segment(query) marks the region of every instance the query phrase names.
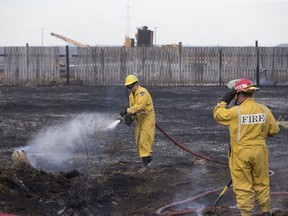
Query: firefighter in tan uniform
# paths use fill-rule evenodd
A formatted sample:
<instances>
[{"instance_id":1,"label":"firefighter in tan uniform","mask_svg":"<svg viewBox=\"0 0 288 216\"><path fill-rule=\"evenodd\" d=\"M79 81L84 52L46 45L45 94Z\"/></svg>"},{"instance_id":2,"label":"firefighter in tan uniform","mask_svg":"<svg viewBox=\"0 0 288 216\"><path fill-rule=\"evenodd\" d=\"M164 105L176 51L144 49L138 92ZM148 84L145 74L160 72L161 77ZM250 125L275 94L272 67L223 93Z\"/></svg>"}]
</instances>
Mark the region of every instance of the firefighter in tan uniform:
<instances>
[{"instance_id":1,"label":"firefighter in tan uniform","mask_svg":"<svg viewBox=\"0 0 288 216\"><path fill-rule=\"evenodd\" d=\"M125 85L130 91L129 99L130 107L124 110L124 112L119 114L124 116L126 112L129 115L134 116L136 121L135 133L135 137L139 156L142 160L145 166L149 166L153 158L151 157L153 142L154 144L155 122L155 116L153 102L152 98L150 94L147 89L142 87L139 85L137 77L133 75L128 75L126 78Z\"/></svg>"},{"instance_id":2,"label":"firefighter in tan uniform","mask_svg":"<svg viewBox=\"0 0 288 216\"><path fill-rule=\"evenodd\" d=\"M221 124L229 127L230 137L229 167L233 185L233 190L236 197L237 204L242 216L251 216L254 205L255 200L263 215L271 215L270 187L269 182L268 157L268 150L266 146L266 140L267 136L273 136L279 132L279 127L270 110L265 106L256 102L251 95L260 89L255 87L250 80L246 78L236 80L233 88L223 98L216 106L213 113L216 121ZM231 101L236 96L235 106L230 108L226 108Z\"/></svg>"}]
</instances>

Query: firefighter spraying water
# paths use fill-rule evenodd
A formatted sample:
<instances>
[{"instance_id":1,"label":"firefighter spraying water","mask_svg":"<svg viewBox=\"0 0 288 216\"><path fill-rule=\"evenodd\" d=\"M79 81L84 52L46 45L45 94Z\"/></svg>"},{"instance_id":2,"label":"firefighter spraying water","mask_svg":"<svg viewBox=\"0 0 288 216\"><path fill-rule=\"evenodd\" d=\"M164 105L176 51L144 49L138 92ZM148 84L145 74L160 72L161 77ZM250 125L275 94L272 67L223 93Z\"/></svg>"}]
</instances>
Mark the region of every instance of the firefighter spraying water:
<instances>
[{"instance_id":1,"label":"firefighter spraying water","mask_svg":"<svg viewBox=\"0 0 288 216\"><path fill-rule=\"evenodd\" d=\"M225 121L232 121L233 118L225 119L226 114L222 116L221 112L227 112L227 110L241 110L237 113L241 113L240 122L244 125L242 130L247 136L247 132L244 127L245 126L255 128L252 134L256 134L259 139L261 138L257 133L257 129L262 127L264 125L266 134L263 138L263 140L256 140L252 137L253 141L245 140L241 142L241 132L237 142L246 146L245 143L249 146L256 141L260 142L260 148L255 146L253 151L257 151L261 153L265 159L265 165L255 165L257 169L255 176L256 175L262 176L261 179L262 188L256 189L254 194L245 194L244 190L241 194L238 189L244 183L235 179L235 171L232 166L238 163L229 158L230 171L232 178L219 195L214 204L214 214L216 211L216 206L226 191L232 185L232 180L235 184L233 187L237 202L239 208L242 216L247 216L251 215L251 210L254 206L253 202L242 202L242 196L251 196L251 201L254 195L258 201L259 207L263 215L271 215L271 207L269 193L269 184L263 184L263 180L269 183L268 168L267 151L265 145L265 140L266 136L272 136L278 132L279 128L273 116L268 108L263 105L257 105L252 96L253 93L259 91L259 88L253 85L251 81L243 77L242 79L232 80L227 85L230 90L221 100L215 108L214 111L214 116L215 120L224 125L232 126ZM137 76L129 75L126 79L126 87L131 90L129 97L130 107L125 109L120 113L120 117L110 125L113 127L120 123L124 123L129 126L136 120L135 137L139 155L142 159L145 166L149 165L152 160L151 154L152 143L150 147L149 155L145 157L141 153L141 148L143 148L141 141L146 141L146 145L149 144L149 140L145 139L141 139L141 125L137 120L139 114L145 114L149 113L145 108L142 101L149 101L149 99L141 98L146 94L145 90L139 88ZM243 110L240 108L247 103L255 103L254 109L258 108L257 112L254 114L252 109L250 113L248 108ZM235 106L229 109L225 107L235 98ZM251 185L252 188L258 185L257 179L254 181L248 181ZM154 124L164 135L165 133L155 122L155 114L153 117ZM262 193L263 190L268 192L268 196ZM252 176L255 168L250 168ZM153 128L153 141L154 139L154 126ZM263 143L265 148L262 153ZM151 98L152 110L153 110L153 104ZM162 209L161 209L156 212L161 213ZM148 134L143 133L144 137ZM233 154L238 155L235 151ZM148 95L151 99L149 92ZM254 157L252 153L251 157ZM268 124L267 129L266 124ZM232 145L232 150L234 149Z\"/></svg>"},{"instance_id":2,"label":"firefighter spraying water","mask_svg":"<svg viewBox=\"0 0 288 216\"><path fill-rule=\"evenodd\" d=\"M95 215L108 213L126 215L151 215L159 208L158 215L176 215L175 211L180 212L186 216L189 209L192 215L212 215L213 204L216 198L216 193L221 192L225 186L226 193L222 199L223 192L214 204L218 204L215 215L224 216L240 214L236 211L235 201L231 189L224 185L230 178L228 167L218 164L214 165L215 161L209 160L209 156L214 157L221 162L226 162L228 131L224 134L222 129L213 121L212 110L213 104L218 102L217 95L225 89L216 87L205 88L205 104L199 92L204 89L198 87L180 88L172 89L164 87L160 89L153 86L153 99L159 106L159 120L155 125L157 129L163 124L165 130L176 139L168 141L158 130L156 145L152 167L146 170L143 174L138 171L142 163L137 157L135 142L132 136L136 121L127 127L117 111L115 116L110 113L125 107L125 90L119 91L119 87L111 89L111 87L88 88L73 86L73 88L63 89L48 88L51 93L47 95L47 89L40 95L43 100L40 107L48 102L47 110L37 109L33 106L26 109L27 105L24 101L35 103L28 98L39 100L39 88L37 92L27 89L24 94L19 91L11 91L7 97L19 99L18 103L12 103L7 110L7 116L2 123L3 132L1 138L4 156L1 161L5 161L10 150L3 147L7 144L11 150L11 135L19 133L15 143L23 140L36 135L38 130L41 137L46 139L38 139L39 151L53 152L47 156L54 156L44 161L44 154L35 154L40 170L26 169L10 168L11 160L7 161L10 165L2 164L1 189L2 210L13 212L20 205L19 215L31 214L42 215L48 211L52 214L85 214ZM271 166L276 175L271 176L272 189L271 193L274 215L284 215L277 212L281 209L286 210L288 193L279 195L285 187L285 177L287 173L287 163L285 143L287 136L286 130L282 130L278 137L269 141L270 146ZM270 107L275 108L281 95L280 103L283 107L276 111L277 115L287 111L287 104L282 94L287 94L287 89L281 88L263 88L263 93L258 96L264 103L268 98ZM67 149L62 147L69 137L72 145L67 145L68 150L75 146L71 159L59 162L65 163L65 167L58 168L49 162L55 159L57 151L62 158L66 156ZM68 124L67 127L62 124L78 117L78 110L96 110L100 116L91 116L81 119L80 124ZM191 156L174 146L178 141L185 143L187 147L185 151L189 149L205 153L205 164L195 156ZM58 94L64 92L70 91L74 93L75 102L79 107L71 113L71 105L64 102L59 110L59 99L65 101L67 94ZM72 179L63 178L62 172L69 172L75 168L80 171L80 176ZM34 147L30 146L30 141L25 149L29 156ZM106 127L113 122L117 125L114 132ZM22 119L18 115L24 111L31 117ZM54 90L59 97L53 102L51 95ZM83 94L87 96L88 103L83 107ZM25 190L21 182L32 190L24 194ZM22 152L13 156L22 160ZM175 206L167 206L168 201L175 202ZM260 214L260 209L254 209L253 214ZM8 126L13 134L4 132ZM189 201L184 204L179 202L182 198ZM70 202L78 205L70 209ZM192 98L193 106L189 104L188 98ZM51 107L55 112L51 120ZM75 132L85 125L81 133ZM49 173L41 171L44 166ZM103 103L103 94L108 100ZM46 128L47 122L53 127ZM15 120L10 118L16 113ZM21 126L23 120L28 123ZM100 106L94 106L101 103L105 104ZM123 104L119 106L122 98ZM6 180L18 180L13 182ZM212 123L207 125L208 120Z\"/></svg>"},{"instance_id":3,"label":"firefighter spraying water","mask_svg":"<svg viewBox=\"0 0 288 216\"><path fill-rule=\"evenodd\" d=\"M120 112L120 116L115 123L116 125L121 122L123 122L128 126L132 124L135 119L136 124L135 129L135 139L137 147L137 151L139 156L142 160L144 166L149 166L153 158L151 155L152 151L152 147L154 142L155 124L155 116L153 102L152 98L150 94L147 89L140 86L138 82L138 78L133 75L129 75L126 77L125 84L126 88L130 90L129 99L129 107L125 108L124 110Z\"/></svg>"}]
</instances>

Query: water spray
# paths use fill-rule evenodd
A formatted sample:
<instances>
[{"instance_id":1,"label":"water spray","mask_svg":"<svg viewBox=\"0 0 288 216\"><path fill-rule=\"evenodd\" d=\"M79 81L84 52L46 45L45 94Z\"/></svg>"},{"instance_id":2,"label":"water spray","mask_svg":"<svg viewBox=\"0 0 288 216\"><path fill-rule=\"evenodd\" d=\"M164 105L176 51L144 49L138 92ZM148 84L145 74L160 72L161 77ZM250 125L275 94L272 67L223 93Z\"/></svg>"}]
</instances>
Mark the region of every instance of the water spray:
<instances>
[{"instance_id":1,"label":"water spray","mask_svg":"<svg viewBox=\"0 0 288 216\"><path fill-rule=\"evenodd\" d=\"M31 165L37 169L59 170L68 169L75 157L75 152L84 151L88 152L87 157L88 158L92 151L96 151L99 138L107 133L120 122L119 121L113 122L111 120L111 115L105 115L97 113L89 113L87 114L81 114L60 124L47 127L34 136L28 143L26 146L19 148L24 151L16 151L15 155L19 156L21 152L25 152Z\"/></svg>"},{"instance_id":2,"label":"water spray","mask_svg":"<svg viewBox=\"0 0 288 216\"><path fill-rule=\"evenodd\" d=\"M120 122L121 124L121 120L117 119L117 120L108 125L109 130L110 129L114 129Z\"/></svg>"},{"instance_id":3,"label":"water spray","mask_svg":"<svg viewBox=\"0 0 288 216\"><path fill-rule=\"evenodd\" d=\"M134 116L132 115L126 114L122 114L124 115L120 115L117 120L116 120L110 124L108 126L109 129L114 129L117 125L121 123L125 123L128 127L129 126L134 122Z\"/></svg>"}]
</instances>

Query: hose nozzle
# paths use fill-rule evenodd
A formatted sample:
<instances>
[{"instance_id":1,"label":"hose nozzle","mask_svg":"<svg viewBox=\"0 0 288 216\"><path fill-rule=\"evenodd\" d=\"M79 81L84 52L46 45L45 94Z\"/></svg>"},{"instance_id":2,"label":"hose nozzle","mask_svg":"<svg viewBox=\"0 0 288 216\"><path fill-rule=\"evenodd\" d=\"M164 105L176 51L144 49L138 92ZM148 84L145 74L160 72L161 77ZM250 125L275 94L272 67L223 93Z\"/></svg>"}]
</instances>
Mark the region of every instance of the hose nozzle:
<instances>
[{"instance_id":1,"label":"hose nozzle","mask_svg":"<svg viewBox=\"0 0 288 216\"><path fill-rule=\"evenodd\" d=\"M116 119L120 121L120 123L123 123L125 120L123 116L120 116Z\"/></svg>"},{"instance_id":2,"label":"hose nozzle","mask_svg":"<svg viewBox=\"0 0 288 216\"><path fill-rule=\"evenodd\" d=\"M124 123L129 126L133 123L134 119L133 116L127 114L125 115L119 116L118 119L121 123Z\"/></svg>"}]
</instances>

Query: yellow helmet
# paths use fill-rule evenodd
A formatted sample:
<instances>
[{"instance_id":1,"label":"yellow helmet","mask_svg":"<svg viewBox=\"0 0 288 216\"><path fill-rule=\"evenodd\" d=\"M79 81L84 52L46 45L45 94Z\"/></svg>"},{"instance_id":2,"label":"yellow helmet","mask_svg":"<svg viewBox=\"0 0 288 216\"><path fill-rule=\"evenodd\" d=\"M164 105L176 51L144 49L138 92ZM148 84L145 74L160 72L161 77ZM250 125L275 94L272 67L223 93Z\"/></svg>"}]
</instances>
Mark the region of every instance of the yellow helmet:
<instances>
[{"instance_id":1,"label":"yellow helmet","mask_svg":"<svg viewBox=\"0 0 288 216\"><path fill-rule=\"evenodd\" d=\"M135 82L138 82L138 80L136 76L132 75L128 75L126 78L125 85L126 86L130 85Z\"/></svg>"}]
</instances>

